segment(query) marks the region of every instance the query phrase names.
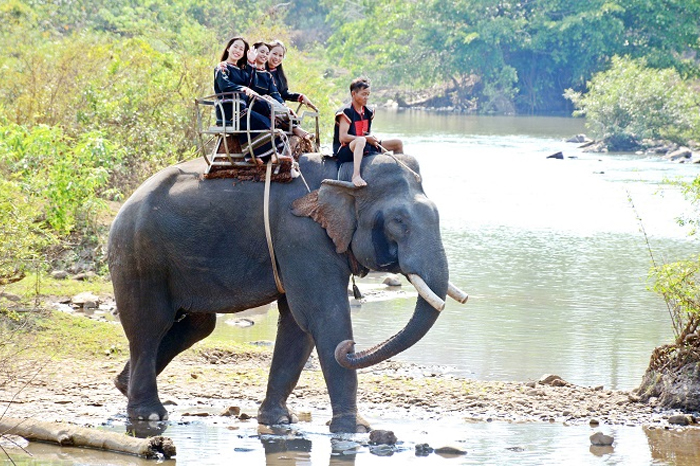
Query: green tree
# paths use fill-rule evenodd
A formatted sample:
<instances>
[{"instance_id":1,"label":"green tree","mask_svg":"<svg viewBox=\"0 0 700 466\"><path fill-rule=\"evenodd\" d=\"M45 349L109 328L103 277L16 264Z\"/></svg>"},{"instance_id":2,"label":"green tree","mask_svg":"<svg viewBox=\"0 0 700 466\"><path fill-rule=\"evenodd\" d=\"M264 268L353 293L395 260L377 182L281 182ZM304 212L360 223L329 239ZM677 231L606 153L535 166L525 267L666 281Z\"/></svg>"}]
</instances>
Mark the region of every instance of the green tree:
<instances>
[{"instance_id":1,"label":"green tree","mask_svg":"<svg viewBox=\"0 0 700 466\"><path fill-rule=\"evenodd\" d=\"M700 136L699 116L700 102L698 94L683 80L675 69L653 69L648 67L643 59L636 60L620 57L613 57L610 69L595 75L588 85L588 92L584 94L569 89L565 94L578 108L576 113L587 117L586 124L597 136L605 140L613 149L626 150L635 149L646 138L656 139L661 138L680 142Z\"/></svg>"}]
</instances>

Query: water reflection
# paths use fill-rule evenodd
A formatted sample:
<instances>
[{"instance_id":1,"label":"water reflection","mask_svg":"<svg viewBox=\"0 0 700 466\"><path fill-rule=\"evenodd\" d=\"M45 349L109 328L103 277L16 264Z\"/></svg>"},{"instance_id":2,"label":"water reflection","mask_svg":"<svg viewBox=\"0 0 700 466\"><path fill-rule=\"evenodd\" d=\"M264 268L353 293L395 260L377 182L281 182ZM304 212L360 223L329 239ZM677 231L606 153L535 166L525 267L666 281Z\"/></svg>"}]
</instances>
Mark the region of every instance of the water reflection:
<instances>
[{"instance_id":1,"label":"water reflection","mask_svg":"<svg viewBox=\"0 0 700 466\"><path fill-rule=\"evenodd\" d=\"M132 420L128 419L125 424L125 430L127 434L139 438L144 438L162 435L167 429L169 425L168 421L146 421Z\"/></svg>"},{"instance_id":2,"label":"water reflection","mask_svg":"<svg viewBox=\"0 0 700 466\"><path fill-rule=\"evenodd\" d=\"M697 466L700 462L700 430L692 428L675 430L657 429L644 428L644 432L647 438L652 458L665 464L671 464L675 466Z\"/></svg>"}]
</instances>

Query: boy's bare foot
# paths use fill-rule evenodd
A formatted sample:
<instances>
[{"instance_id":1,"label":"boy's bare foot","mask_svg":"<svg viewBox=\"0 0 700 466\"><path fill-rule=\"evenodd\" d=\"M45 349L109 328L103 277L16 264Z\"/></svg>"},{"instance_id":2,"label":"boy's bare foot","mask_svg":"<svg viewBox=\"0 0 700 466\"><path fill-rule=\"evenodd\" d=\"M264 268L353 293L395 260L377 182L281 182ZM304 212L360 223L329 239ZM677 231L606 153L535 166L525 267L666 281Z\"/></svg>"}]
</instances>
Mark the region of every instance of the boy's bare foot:
<instances>
[{"instance_id":1,"label":"boy's bare foot","mask_svg":"<svg viewBox=\"0 0 700 466\"><path fill-rule=\"evenodd\" d=\"M358 187L362 187L367 186L367 184L362 178L360 175L356 175L352 177L352 181L354 185Z\"/></svg>"}]
</instances>

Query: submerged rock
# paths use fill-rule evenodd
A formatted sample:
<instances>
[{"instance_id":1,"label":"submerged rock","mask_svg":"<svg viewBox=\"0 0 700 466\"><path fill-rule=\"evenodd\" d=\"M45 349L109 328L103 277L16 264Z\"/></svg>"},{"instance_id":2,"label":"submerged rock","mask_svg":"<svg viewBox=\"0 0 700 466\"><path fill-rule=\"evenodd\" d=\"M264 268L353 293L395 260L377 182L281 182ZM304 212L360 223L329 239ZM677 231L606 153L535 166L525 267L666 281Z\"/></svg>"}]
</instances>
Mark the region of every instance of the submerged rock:
<instances>
[{"instance_id":1,"label":"submerged rock","mask_svg":"<svg viewBox=\"0 0 700 466\"><path fill-rule=\"evenodd\" d=\"M467 451L459 446L451 445L447 445L435 449L434 452L439 455L444 456L457 456L466 455Z\"/></svg>"},{"instance_id":2,"label":"submerged rock","mask_svg":"<svg viewBox=\"0 0 700 466\"><path fill-rule=\"evenodd\" d=\"M611 446L614 441L614 437L609 435L604 434L601 432L596 432L590 436L590 441L593 446Z\"/></svg>"}]
</instances>

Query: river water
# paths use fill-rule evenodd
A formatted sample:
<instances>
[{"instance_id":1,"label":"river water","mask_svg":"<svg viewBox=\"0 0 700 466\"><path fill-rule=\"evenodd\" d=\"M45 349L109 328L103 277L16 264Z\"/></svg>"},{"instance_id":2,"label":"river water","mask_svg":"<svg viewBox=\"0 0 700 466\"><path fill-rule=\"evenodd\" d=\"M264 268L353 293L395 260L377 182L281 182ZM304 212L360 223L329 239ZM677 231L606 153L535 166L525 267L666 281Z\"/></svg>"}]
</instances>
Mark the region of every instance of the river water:
<instances>
[{"instance_id":1,"label":"river water","mask_svg":"<svg viewBox=\"0 0 700 466\"><path fill-rule=\"evenodd\" d=\"M690 180L699 174L700 167L676 164L640 155L586 153L563 140L584 131L583 120L564 118L437 115L430 113L378 111L374 130L382 137L402 137L407 151L419 159L426 193L438 206L452 282L471 295L465 306L451 300L425 339L395 359L440 367L443 372L484 380L528 381L550 372L576 384L628 390L638 386L653 348L674 338L667 308L660 298L648 290L649 246L658 263L697 254L697 244L675 221L688 208L671 179ZM470 452L461 458L417 457L410 449L382 458L366 452L347 456L334 453L326 425L328 412L312 413L314 420L280 436L261 437L255 424L232 431L205 421L172 426L164 433L176 441L179 464L332 465L475 464L687 465L700 463L697 435L622 426L601 426L600 430L616 435L615 449L599 450L589 448L590 427L537 423L466 423L457 417L419 423L404 419L368 419L376 426L393 430L407 443L459 443ZM411 316L416 296L409 292L393 300L369 300L352 308L358 350L376 343L397 332ZM222 316L214 337L242 341L274 340L277 312L274 308L249 316L256 324L245 328L231 324L242 315ZM40 461L21 464L148 464L139 460L76 451L61 455L39 452ZM380 287L379 278L373 276L361 282L365 289ZM547 159L548 155L562 151L564 160Z\"/></svg>"}]
</instances>

